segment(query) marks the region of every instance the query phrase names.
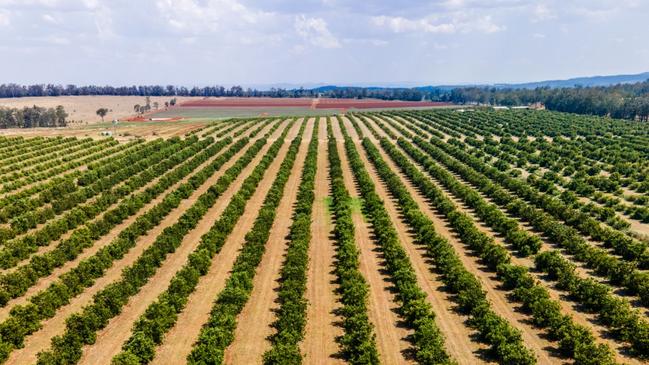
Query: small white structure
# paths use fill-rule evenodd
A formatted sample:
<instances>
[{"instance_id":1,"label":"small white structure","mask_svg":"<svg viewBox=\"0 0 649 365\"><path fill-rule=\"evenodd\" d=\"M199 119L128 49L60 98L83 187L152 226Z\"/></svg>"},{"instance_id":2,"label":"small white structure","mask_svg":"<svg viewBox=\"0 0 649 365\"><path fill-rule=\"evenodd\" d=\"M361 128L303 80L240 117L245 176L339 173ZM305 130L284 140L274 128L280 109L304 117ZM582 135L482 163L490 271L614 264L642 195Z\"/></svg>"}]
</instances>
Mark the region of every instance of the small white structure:
<instances>
[{"instance_id":1,"label":"small white structure","mask_svg":"<svg viewBox=\"0 0 649 365\"><path fill-rule=\"evenodd\" d=\"M509 110L509 107L505 106L493 106L492 108L495 110Z\"/></svg>"},{"instance_id":2,"label":"small white structure","mask_svg":"<svg viewBox=\"0 0 649 365\"><path fill-rule=\"evenodd\" d=\"M100 134L102 136L111 137L113 136L113 132L111 131L101 131Z\"/></svg>"}]
</instances>

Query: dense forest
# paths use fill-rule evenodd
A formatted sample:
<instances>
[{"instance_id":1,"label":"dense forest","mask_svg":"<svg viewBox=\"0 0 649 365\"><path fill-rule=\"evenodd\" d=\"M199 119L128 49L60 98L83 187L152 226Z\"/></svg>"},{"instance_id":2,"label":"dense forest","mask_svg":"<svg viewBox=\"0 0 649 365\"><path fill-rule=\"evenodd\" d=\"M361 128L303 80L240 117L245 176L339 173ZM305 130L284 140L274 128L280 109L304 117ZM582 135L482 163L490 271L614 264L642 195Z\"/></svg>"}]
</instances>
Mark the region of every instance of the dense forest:
<instances>
[{"instance_id":1,"label":"dense forest","mask_svg":"<svg viewBox=\"0 0 649 365\"><path fill-rule=\"evenodd\" d=\"M55 108L46 108L35 106L31 107L25 107L21 109L13 108L0 108L0 129L11 128L24 128L47 127L62 127L67 125L66 119L68 115L62 106L59 106Z\"/></svg>"},{"instance_id":2,"label":"dense forest","mask_svg":"<svg viewBox=\"0 0 649 365\"><path fill-rule=\"evenodd\" d=\"M649 120L649 81L631 84L621 84L605 87L546 88L526 89L504 89L480 87L458 88L453 90L445 97L446 101L462 104L467 103L477 103L493 105L503 105L507 106L524 105L539 102L545 104L546 108L551 110L581 114L608 116L616 118Z\"/></svg>"}]
</instances>

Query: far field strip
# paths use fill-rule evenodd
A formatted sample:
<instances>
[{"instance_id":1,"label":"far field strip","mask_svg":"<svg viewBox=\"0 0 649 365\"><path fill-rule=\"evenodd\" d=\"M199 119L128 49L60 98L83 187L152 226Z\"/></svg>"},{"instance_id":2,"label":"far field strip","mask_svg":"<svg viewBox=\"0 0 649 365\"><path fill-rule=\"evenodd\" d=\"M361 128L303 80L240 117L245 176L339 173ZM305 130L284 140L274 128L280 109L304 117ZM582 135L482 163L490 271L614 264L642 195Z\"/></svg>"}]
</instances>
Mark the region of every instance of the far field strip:
<instances>
[{"instance_id":1,"label":"far field strip","mask_svg":"<svg viewBox=\"0 0 649 365\"><path fill-rule=\"evenodd\" d=\"M413 333L403 326L397 314L398 306L389 276L382 268L385 264L384 260L373 244L370 226L365 220L358 203L358 207L352 210L352 218L355 228L356 241L360 254L360 270L367 281L370 289L368 300L368 316L375 329L377 348L382 362L388 364L409 363L413 360L406 358L410 347L407 337ZM332 126L337 145L343 171L343 179L352 199L358 202L360 198L360 194L352 173L344 148L344 138L337 122L333 121Z\"/></svg>"},{"instance_id":2,"label":"far field strip","mask_svg":"<svg viewBox=\"0 0 649 365\"><path fill-rule=\"evenodd\" d=\"M317 166L315 179L314 196L311 231L312 236L309 248L309 262L305 297L308 302L305 335L301 348L307 362L312 363L343 364L343 360L337 357L340 350L335 340L338 336L342 336L344 332L338 323L341 319L335 312L341 308L339 297L336 293L339 287L336 283L335 266L335 241L331 239L333 226L332 221L332 213L329 208L330 185L329 178L329 164L327 158L327 118L320 118L318 137Z\"/></svg>"},{"instance_id":3,"label":"far field strip","mask_svg":"<svg viewBox=\"0 0 649 365\"><path fill-rule=\"evenodd\" d=\"M28 337L25 341L25 347L14 351L7 363L21 363L19 359L29 359L25 362L35 362L37 353L48 348L53 337L62 333L65 329L67 317L79 311L92 300L93 295L101 290L107 285L119 279L123 268L132 265L139 257L154 241L157 236L166 228L174 224L187 208L191 206L198 198L202 194L221 177L226 170L235 163L262 134L264 130L243 149L230 158L216 173L209 178L197 189L193 192L189 198L182 201L180 205L171 211L159 224L137 240L137 245L129 250L127 254L112 265L90 288L86 288L82 294L71 300L69 304L58 309L55 316L43 322L42 329ZM270 129L270 124L263 129Z\"/></svg>"},{"instance_id":4,"label":"far field strip","mask_svg":"<svg viewBox=\"0 0 649 365\"><path fill-rule=\"evenodd\" d=\"M69 162L62 159L65 158L70 158L70 161L82 158L87 154L90 148L99 147L108 144L109 140L78 139L66 144L64 148L59 146L55 150L36 155L32 158L18 160L15 163L9 164L0 168L0 181L5 184L37 172L49 169L52 165Z\"/></svg>"},{"instance_id":5,"label":"far field strip","mask_svg":"<svg viewBox=\"0 0 649 365\"><path fill-rule=\"evenodd\" d=\"M107 151L101 151L91 154L84 159L82 165L70 168L62 167L57 168L55 173L51 176L45 176L16 189L0 193L0 200L16 195L25 195L24 192L33 188L38 185L42 186L46 184L51 180L58 177L70 177L87 170L89 164L94 163L101 163L118 157L134 149L144 142L134 141L133 142L121 143L111 148ZM28 194L27 196L34 195L38 193ZM47 171L53 171L51 169Z\"/></svg>"},{"instance_id":6,"label":"far field strip","mask_svg":"<svg viewBox=\"0 0 649 365\"><path fill-rule=\"evenodd\" d=\"M98 333L96 342L92 345L85 348L79 364L97 365L102 364L109 365L113 356L119 352L123 343L129 338L133 324L147 308L168 286L169 282L186 261L188 256L200 244L200 237L208 231L214 222L218 219L232 197L241 187L245 179L253 170L269 148L271 144L267 143L252 161L222 195L217 199L217 203L212 206L199 222L196 227L184 236L182 243L173 254L167 256L163 264L135 296L131 297L128 303L119 315L111 320L108 325ZM293 138L299 128L298 122L292 128L288 138ZM278 170L283 155L288 148L285 148L279 155L275 162ZM278 129L274 135L280 134L282 130ZM273 176L272 172L277 170L271 170L268 176Z\"/></svg>"}]
</instances>

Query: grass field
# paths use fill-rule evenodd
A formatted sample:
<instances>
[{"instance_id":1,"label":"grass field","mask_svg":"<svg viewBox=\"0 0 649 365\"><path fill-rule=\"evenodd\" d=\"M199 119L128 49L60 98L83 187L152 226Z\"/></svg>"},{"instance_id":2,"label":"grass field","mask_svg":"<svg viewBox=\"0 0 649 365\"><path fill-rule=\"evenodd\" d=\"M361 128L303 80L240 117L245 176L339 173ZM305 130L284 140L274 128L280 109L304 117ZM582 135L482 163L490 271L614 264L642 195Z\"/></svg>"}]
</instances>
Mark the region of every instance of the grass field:
<instances>
[{"instance_id":1,"label":"grass field","mask_svg":"<svg viewBox=\"0 0 649 365\"><path fill-rule=\"evenodd\" d=\"M199 119L176 122L136 122L119 124L120 133L145 134L147 138L85 138L81 136L0 136L0 364L293 364L297 363L472 364L644 364L649 357L649 184L649 128L647 124L542 111L479 111L462 114L445 108L354 112L343 115L282 115L223 120ZM96 132L109 125L95 124Z\"/></svg>"}]
</instances>

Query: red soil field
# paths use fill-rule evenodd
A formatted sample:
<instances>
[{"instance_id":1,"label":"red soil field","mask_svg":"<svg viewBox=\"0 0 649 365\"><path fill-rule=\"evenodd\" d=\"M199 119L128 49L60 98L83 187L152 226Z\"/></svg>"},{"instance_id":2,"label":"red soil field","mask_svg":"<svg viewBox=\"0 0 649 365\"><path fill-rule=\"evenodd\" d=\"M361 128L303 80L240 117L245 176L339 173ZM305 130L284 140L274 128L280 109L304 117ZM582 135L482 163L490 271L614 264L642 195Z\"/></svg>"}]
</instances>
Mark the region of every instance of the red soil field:
<instances>
[{"instance_id":1,"label":"red soil field","mask_svg":"<svg viewBox=\"0 0 649 365\"><path fill-rule=\"evenodd\" d=\"M360 109L387 108L430 107L451 105L447 103L437 102L416 102L389 100L369 99L345 99L323 98L319 99L301 98L208 98L200 100L192 100L179 104L180 107L282 107L311 107L317 109L347 109L351 108Z\"/></svg>"},{"instance_id":2,"label":"red soil field","mask_svg":"<svg viewBox=\"0 0 649 365\"><path fill-rule=\"evenodd\" d=\"M312 99L302 98L238 98L208 98L200 100L193 100L179 104L180 107L301 107L309 107L312 103Z\"/></svg>"},{"instance_id":3,"label":"red soil field","mask_svg":"<svg viewBox=\"0 0 649 365\"><path fill-rule=\"evenodd\" d=\"M401 108L424 107L446 106L451 104L439 102L405 101L389 100L367 99L321 99L316 105L316 109L345 109L349 108L360 109L385 108Z\"/></svg>"}]
</instances>

